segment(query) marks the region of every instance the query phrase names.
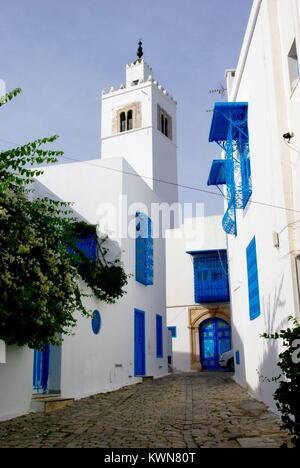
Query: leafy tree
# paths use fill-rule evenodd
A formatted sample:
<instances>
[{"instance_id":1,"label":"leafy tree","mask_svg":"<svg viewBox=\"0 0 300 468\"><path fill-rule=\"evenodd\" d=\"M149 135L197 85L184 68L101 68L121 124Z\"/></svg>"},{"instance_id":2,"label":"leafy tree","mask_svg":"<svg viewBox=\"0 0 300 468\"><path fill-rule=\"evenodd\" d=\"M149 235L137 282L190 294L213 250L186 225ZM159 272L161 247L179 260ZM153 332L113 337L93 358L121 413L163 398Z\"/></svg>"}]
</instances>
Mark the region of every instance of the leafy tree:
<instances>
[{"instance_id":1,"label":"leafy tree","mask_svg":"<svg viewBox=\"0 0 300 468\"><path fill-rule=\"evenodd\" d=\"M114 302L124 294L124 288L127 283L127 277L120 262L106 262L107 251L104 247L104 239L98 239L96 227L78 221L73 217L69 204L44 198L35 198L30 195L30 185L36 176L43 172L39 166L57 161L62 152L46 150L44 146L55 141L57 136L48 138L44 138L10 150L0 152L0 337L8 344L27 345L33 348L40 348L47 343L58 344L63 334L70 334L76 323L74 312L79 311L86 316L90 313L85 307L83 301L84 296L80 287L80 279L84 280L100 300L110 303ZM79 238L84 239L88 237L97 244L98 256L94 259L80 247ZM19 88L0 98L0 107L21 92Z\"/></svg>"},{"instance_id":2,"label":"leafy tree","mask_svg":"<svg viewBox=\"0 0 300 468\"><path fill-rule=\"evenodd\" d=\"M279 356L278 366L280 370L280 374L270 380L279 383L278 387L274 394L276 405L281 414L282 428L287 430L291 435L295 447L300 448L300 324L290 316L290 321L292 321L293 326L274 334L263 334L264 338L275 340L283 340L283 345L285 349Z\"/></svg>"}]
</instances>

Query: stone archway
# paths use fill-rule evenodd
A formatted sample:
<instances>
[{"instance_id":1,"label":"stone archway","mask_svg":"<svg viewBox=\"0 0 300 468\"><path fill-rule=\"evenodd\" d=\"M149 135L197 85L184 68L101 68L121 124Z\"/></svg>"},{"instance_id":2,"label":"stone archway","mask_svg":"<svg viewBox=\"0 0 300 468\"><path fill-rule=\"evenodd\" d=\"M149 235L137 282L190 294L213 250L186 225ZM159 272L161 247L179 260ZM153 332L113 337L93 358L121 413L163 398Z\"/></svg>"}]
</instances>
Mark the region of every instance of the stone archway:
<instances>
[{"instance_id":1,"label":"stone archway","mask_svg":"<svg viewBox=\"0 0 300 468\"><path fill-rule=\"evenodd\" d=\"M189 307L189 320L190 338L191 360L191 369L194 370L201 371L202 369L200 359L199 327L201 323L208 319L213 318L218 318L223 320L230 325L230 308L228 304L219 304L221 305L207 306L197 306Z\"/></svg>"}]
</instances>

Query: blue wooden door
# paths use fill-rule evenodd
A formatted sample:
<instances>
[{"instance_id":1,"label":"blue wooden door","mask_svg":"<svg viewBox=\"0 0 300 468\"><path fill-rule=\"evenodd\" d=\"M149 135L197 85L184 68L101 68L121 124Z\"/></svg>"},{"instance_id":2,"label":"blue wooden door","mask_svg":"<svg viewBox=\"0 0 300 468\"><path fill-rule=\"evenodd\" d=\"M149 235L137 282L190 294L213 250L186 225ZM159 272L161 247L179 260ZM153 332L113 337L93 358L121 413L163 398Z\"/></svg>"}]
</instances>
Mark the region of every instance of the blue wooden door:
<instances>
[{"instance_id":1,"label":"blue wooden door","mask_svg":"<svg viewBox=\"0 0 300 468\"><path fill-rule=\"evenodd\" d=\"M231 335L230 326L224 321L220 319L208 319L200 325L200 356L202 368L204 370L214 370L219 369L219 357L225 352L229 351L231 348Z\"/></svg>"},{"instance_id":2,"label":"blue wooden door","mask_svg":"<svg viewBox=\"0 0 300 468\"><path fill-rule=\"evenodd\" d=\"M42 350L34 350L33 374L33 388L35 392L39 393L43 393L47 392L48 384L49 368L50 346L46 345Z\"/></svg>"},{"instance_id":3,"label":"blue wooden door","mask_svg":"<svg viewBox=\"0 0 300 468\"><path fill-rule=\"evenodd\" d=\"M135 309L134 326L134 370L135 376L145 376L145 316L144 312Z\"/></svg>"}]
</instances>

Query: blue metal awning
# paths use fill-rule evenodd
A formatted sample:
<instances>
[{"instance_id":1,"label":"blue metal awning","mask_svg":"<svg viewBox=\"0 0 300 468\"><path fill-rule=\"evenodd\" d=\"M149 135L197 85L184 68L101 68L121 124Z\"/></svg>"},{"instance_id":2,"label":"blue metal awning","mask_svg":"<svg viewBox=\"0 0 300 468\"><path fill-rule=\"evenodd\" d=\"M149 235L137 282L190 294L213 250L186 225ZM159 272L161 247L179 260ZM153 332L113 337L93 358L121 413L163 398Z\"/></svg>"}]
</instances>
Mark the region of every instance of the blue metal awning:
<instances>
[{"instance_id":1,"label":"blue metal awning","mask_svg":"<svg viewBox=\"0 0 300 468\"><path fill-rule=\"evenodd\" d=\"M225 185L226 183L226 160L222 159L220 160L213 160L207 184L209 186Z\"/></svg>"},{"instance_id":2,"label":"blue metal awning","mask_svg":"<svg viewBox=\"0 0 300 468\"><path fill-rule=\"evenodd\" d=\"M228 134L230 121L240 127L243 132L248 133L247 122L248 106L248 102L219 102L215 104L209 138L209 142L213 142L226 141Z\"/></svg>"}]
</instances>

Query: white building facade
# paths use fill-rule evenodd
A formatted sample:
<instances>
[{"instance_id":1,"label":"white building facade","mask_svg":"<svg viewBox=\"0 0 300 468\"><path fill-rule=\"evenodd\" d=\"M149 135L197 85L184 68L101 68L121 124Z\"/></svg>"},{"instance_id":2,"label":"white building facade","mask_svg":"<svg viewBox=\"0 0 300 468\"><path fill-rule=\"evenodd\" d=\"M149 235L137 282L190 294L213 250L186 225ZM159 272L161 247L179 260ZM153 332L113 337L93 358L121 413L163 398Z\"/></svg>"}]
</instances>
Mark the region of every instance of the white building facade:
<instances>
[{"instance_id":1,"label":"white building facade","mask_svg":"<svg viewBox=\"0 0 300 468\"><path fill-rule=\"evenodd\" d=\"M111 88L102 92L102 159L47 167L35 183L36 194L72 202L75 215L91 224L97 224L101 233L109 236L106 246L111 257L120 259L129 278L126 293L115 305L109 305L101 302L92 295L84 299L86 306L93 314L93 319L77 315L77 323L73 336L65 336L60 347L49 347L42 353L23 348L6 346L6 364L0 364L0 419L7 419L31 411L32 381L36 392L57 394L60 399L79 398L141 382L144 377L160 378L168 373L168 334L166 323L165 242L163 236L154 237L151 232L157 228L151 214L152 204L177 202L176 103L162 87L154 80L149 66L141 58L126 67L126 84L115 90ZM139 231L148 228L147 243L139 242ZM157 178L169 180L176 185L158 184ZM82 283L82 292L91 292ZM1 357L4 362L5 353L2 349Z\"/></svg>"},{"instance_id":2,"label":"white building facade","mask_svg":"<svg viewBox=\"0 0 300 468\"><path fill-rule=\"evenodd\" d=\"M186 219L184 224L176 229L169 230L166 241L167 321L168 327L172 334L172 367L174 371L182 371L219 370L218 360L221 354L231 349L231 330L226 242L226 236L221 227L221 218L217 216Z\"/></svg>"},{"instance_id":3,"label":"white building facade","mask_svg":"<svg viewBox=\"0 0 300 468\"><path fill-rule=\"evenodd\" d=\"M300 0L255 0L252 9L237 69L226 71L229 103L216 103L209 140L218 143L223 150L223 157L226 162L214 161L209 180L211 185L227 185L223 226L228 235L228 253L232 314L233 344L235 355L235 380L250 390L257 398L274 407L273 396L275 386L265 379L278 375L277 363L281 345L261 338L261 334L275 332L287 327L289 317L299 317L299 281L300 227L299 223L300 201L299 193L300 161L300 81L299 64L300 42Z\"/></svg>"}]
</instances>

